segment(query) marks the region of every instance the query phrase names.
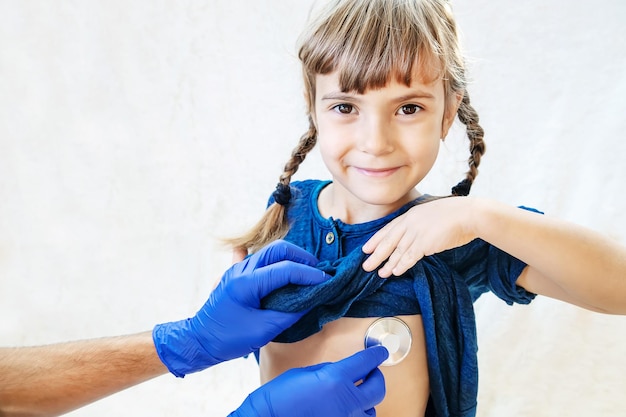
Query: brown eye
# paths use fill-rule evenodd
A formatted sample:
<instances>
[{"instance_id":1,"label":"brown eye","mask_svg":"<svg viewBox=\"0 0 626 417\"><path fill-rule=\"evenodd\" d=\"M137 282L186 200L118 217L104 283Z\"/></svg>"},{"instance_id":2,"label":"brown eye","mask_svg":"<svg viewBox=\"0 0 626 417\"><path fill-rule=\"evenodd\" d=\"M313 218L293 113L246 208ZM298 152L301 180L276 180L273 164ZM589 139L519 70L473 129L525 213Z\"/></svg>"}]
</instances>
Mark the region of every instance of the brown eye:
<instances>
[{"instance_id":1,"label":"brown eye","mask_svg":"<svg viewBox=\"0 0 626 417\"><path fill-rule=\"evenodd\" d=\"M409 104L407 105L403 105L400 109L399 113L406 115L412 115L417 113L422 109L418 106L413 104Z\"/></svg>"},{"instance_id":2,"label":"brown eye","mask_svg":"<svg viewBox=\"0 0 626 417\"><path fill-rule=\"evenodd\" d=\"M343 114L348 114L352 113L353 109L353 106L349 104L340 104L336 106L335 105L335 110L340 113Z\"/></svg>"}]
</instances>

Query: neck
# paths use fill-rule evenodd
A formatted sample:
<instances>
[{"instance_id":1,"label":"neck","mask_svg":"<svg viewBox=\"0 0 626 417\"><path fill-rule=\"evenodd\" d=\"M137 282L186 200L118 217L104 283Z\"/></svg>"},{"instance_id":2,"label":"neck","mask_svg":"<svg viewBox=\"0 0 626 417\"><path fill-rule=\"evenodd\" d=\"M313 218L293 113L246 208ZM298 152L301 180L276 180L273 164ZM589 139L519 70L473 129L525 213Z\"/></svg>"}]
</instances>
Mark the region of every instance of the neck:
<instances>
[{"instance_id":1,"label":"neck","mask_svg":"<svg viewBox=\"0 0 626 417\"><path fill-rule=\"evenodd\" d=\"M326 218L332 217L348 224L359 224L379 219L397 210L409 202L417 198L421 195L415 188L398 200L383 204L370 204L358 198L351 193L337 192L340 186L335 183L331 183L322 190L318 199L318 208L322 216Z\"/></svg>"}]
</instances>

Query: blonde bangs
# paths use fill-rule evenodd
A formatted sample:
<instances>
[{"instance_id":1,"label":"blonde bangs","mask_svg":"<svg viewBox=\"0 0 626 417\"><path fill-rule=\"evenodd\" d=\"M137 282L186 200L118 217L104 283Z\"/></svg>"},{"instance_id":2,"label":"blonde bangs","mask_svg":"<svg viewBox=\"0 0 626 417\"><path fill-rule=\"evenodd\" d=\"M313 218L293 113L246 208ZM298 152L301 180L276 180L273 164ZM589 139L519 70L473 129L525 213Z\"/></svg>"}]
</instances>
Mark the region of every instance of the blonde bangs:
<instances>
[{"instance_id":1,"label":"blonde bangs","mask_svg":"<svg viewBox=\"0 0 626 417\"><path fill-rule=\"evenodd\" d=\"M339 79L341 91L355 91L362 94L369 89L377 89L385 86L393 79L410 86L413 77L418 73L421 81L429 82L445 77L446 55L435 24L431 20L433 13L421 7L423 2L403 0L377 1L357 0L355 1L339 1L331 6L332 14L321 14L308 33L302 38L299 56L302 62L309 97L313 99L315 75L339 71Z\"/></svg>"}]
</instances>

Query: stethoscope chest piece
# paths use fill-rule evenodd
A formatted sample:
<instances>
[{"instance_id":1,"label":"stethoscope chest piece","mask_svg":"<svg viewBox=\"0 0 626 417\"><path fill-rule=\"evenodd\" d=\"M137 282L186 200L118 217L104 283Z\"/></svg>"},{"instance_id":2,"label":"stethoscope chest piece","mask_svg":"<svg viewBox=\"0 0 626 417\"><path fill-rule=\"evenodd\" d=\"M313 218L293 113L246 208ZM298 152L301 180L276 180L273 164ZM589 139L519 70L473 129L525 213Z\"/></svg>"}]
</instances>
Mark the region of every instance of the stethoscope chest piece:
<instances>
[{"instance_id":1,"label":"stethoscope chest piece","mask_svg":"<svg viewBox=\"0 0 626 417\"><path fill-rule=\"evenodd\" d=\"M409 327L404 321L395 317L384 317L378 319L372 323L366 331L364 344L366 348L381 345L386 347L389 352L389 357L380 366L391 366L400 362L407 356L412 344L412 336Z\"/></svg>"}]
</instances>

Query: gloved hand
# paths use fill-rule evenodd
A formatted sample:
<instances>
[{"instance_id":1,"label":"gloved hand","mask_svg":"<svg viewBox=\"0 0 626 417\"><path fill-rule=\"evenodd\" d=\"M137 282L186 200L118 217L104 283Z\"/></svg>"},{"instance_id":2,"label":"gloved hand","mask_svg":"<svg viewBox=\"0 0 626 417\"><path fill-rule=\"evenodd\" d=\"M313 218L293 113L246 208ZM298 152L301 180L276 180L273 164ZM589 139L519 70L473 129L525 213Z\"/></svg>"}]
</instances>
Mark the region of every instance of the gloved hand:
<instances>
[{"instance_id":1,"label":"gloved hand","mask_svg":"<svg viewBox=\"0 0 626 417\"><path fill-rule=\"evenodd\" d=\"M304 285L314 285L329 279L328 275L313 267L319 262L313 255L294 245L284 241L276 241L250 257L232 266L223 276L220 282L205 304L194 317L185 320L157 325L153 331L153 340L160 359L175 376L182 377L189 373L199 371L221 362L246 355L262 347L284 330L296 322L305 312L295 313L286 313L260 309L260 300L272 291L289 283Z\"/></svg>"},{"instance_id":2,"label":"gloved hand","mask_svg":"<svg viewBox=\"0 0 626 417\"><path fill-rule=\"evenodd\" d=\"M237 410L228 417L298 417L302 416L313 417L347 417L376 416L376 411L373 407L382 401L385 395L384 377L378 367L388 356L387 349L382 346L376 346L364 350L338 362L292 369L284 373L251 393ZM355 382L362 379L362 383L356 387Z\"/></svg>"}]
</instances>

